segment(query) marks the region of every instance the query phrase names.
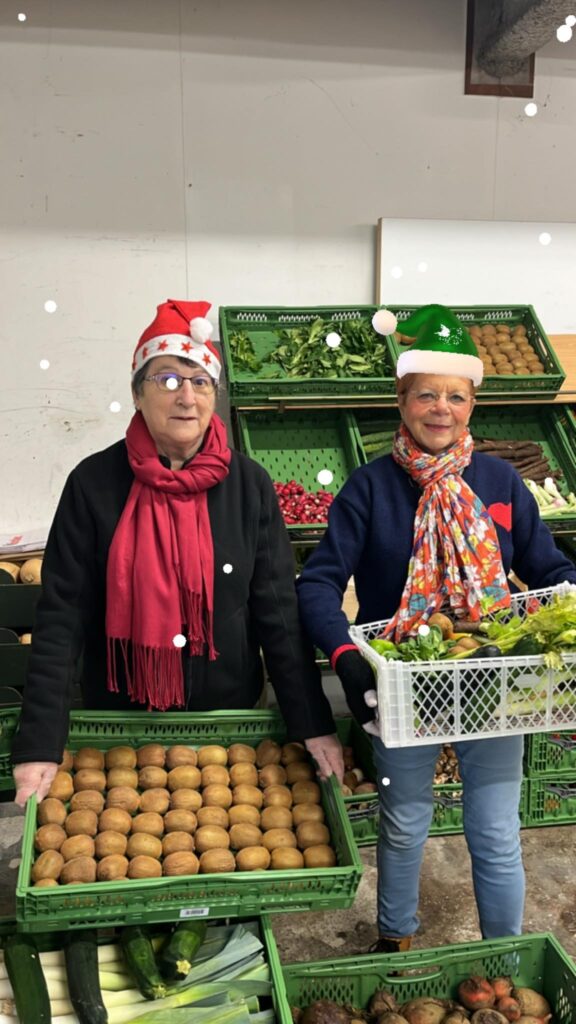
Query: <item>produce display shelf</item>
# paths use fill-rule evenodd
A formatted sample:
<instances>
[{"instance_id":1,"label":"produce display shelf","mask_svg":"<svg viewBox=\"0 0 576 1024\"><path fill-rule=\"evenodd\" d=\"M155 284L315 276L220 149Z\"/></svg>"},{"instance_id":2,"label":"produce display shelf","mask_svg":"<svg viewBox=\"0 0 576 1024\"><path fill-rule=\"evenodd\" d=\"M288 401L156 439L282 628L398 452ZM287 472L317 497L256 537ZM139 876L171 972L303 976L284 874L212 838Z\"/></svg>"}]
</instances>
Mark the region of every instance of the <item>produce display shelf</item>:
<instances>
[{"instance_id":1,"label":"produce display shelf","mask_svg":"<svg viewBox=\"0 0 576 1024\"><path fill-rule=\"evenodd\" d=\"M0 707L0 791L8 790L13 788L11 756L11 747L12 739L16 729L21 708L17 705L9 707Z\"/></svg>"},{"instance_id":2,"label":"produce display shelf","mask_svg":"<svg viewBox=\"0 0 576 1024\"><path fill-rule=\"evenodd\" d=\"M544 779L530 778L528 782L528 798L525 822L527 827L547 826L576 823L576 776L572 775L569 779Z\"/></svg>"},{"instance_id":3,"label":"produce display shelf","mask_svg":"<svg viewBox=\"0 0 576 1024\"><path fill-rule=\"evenodd\" d=\"M576 492L576 420L569 409L558 406L514 406L512 415L508 408L496 406L476 406L471 418L470 429L474 438L486 438L498 441L533 441L539 444L553 471L559 471L562 477L556 481L559 490L564 496L570 491ZM383 409L378 411L359 410L354 413L363 457L368 461L380 455L391 452L394 436L400 422L398 409ZM547 514L544 520L553 533L573 533L576 529L576 514L575 510L564 512L559 509L553 515ZM382 434L382 451L366 451L363 438L375 434Z\"/></svg>"},{"instance_id":4,"label":"produce display shelf","mask_svg":"<svg viewBox=\"0 0 576 1024\"><path fill-rule=\"evenodd\" d=\"M0 692L6 687L21 692L25 681L30 648L28 644L22 645L18 642L18 634L32 631L36 605L41 593L41 585L14 583L0 585L0 626L12 630L14 634L13 642L0 643ZM0 755L0 789L3 788L2 783L4 765ZM0 697L0 703L3 703L4 693Z\"/></svg>"},{"instance_id":5,"label":"produce display shelf","mask_svg":"<svg viewBox=\"0 0 576 1024\"><path fill-rule=\"evenodd\" d=\"M375 990L383 988L392 993L399 1003L421 997L456 999L459 983L471 976L495 977L511 975L516 984L533 988L542 993L551 1004L555 1024L574 1024L574 1009L576 1005L576 966L552 934L539 933L509 938L481 941L390 955L367 955L307 963L283 965L280 976L274 979L277 1000L276 1009L278 1024L293 1024L292 1007L305 1008L318 999L325 999L364 1010Z\"/></svg>"},{"instance_id":6,"label":"produce display shelf","mask_svg":"<svg viewBox=\"0 0 576 1024\"><path fill-rule=\"evenodd\" d=\"M464 326L498 323L506 324L512 328L522 325L526 330L526 337L545 368L537 374L521 375L506 374L485 376L479 397L505 395L512 401L525 401L536 395L549 394L551 399L560 389L566 376L532 305L512 305L507 307L465 306L453 306L452 311ZM398 318L398 332L402 332L402 322L417 310L418 306L391 306L389 308ZM399 356L408 347L400 343L394 334L390 339L395 367Z\"/></svg>"},{"instance_id":7,"label":"produce display shelf","mask_svg":"<svg viewBox=\"0 0 576 1024\"><path fill-rule=\"evenodd\" d=\"M384 621L351 627L349 635L376 671L382 741L389 747L400 747L542 732L576 729L576 707L565 692L566 673L576 674L576 653L564 653L561 669L549 666L542 655L525 655L478 658L472 655L465 659L410 662L388 660L377 653L367 642L381 635L388 623ZM523 617L536 606L548 604L554 597L567 592L567 584L513 594L509 614Z\"/></svg>"},{"instance_id":8,"label":"produce display shelf","mask_svg":"<svg viewBox=\"0 0 576 1024\"><path fill-rule=\"evenodd\" d=\"M242 450L266 469L275 482L286 483L294 479L309 492L326 491L334 495L339 491L353 470L361 464L359 437L353 416L349 413L333 410L316 410L312 412L288 411L284 413L247 411L238 413L239 436ZM325 527L322 523L288 525L289 534L295 539L321 533ZM322 484L322 472L330 477Z\"/></svg>"},{"instance_id":9,"label":"produce display shelf","mask_svg":"<svg viewBox=\"0 0 576 1024\"><path fill-rule=\"evenodd\" d=\"M527 737L525 755L525 771L528 777L536 776L542 778L556 779L560 777L566 778L572 776L576 780L576 730L572 732L544 733L537 733Z\"/></svg>"},{"instance_id":10,"label":"produce display shelf","mask_svg":"<svg viewBox=\"0 0 576 1024\"><path fill-rule=\"evenodd\" d=\"M31 797L26 808L22 854L16 891L16 916L20 930L34 932L73 928L159 922L194 916L207 918L249 916L267 912L321 910L350 907L359 885L362 867L337 783L333 776L322 788L322 800L338 864L334 868L245 872L168 877L111 883L101 882L42 889L30 885L36 817L36 799ZM208 741L228 745L236 741L255 745L265 738L285 740L285 730L281 717L273 712L244 712L231 715L219 712L202 715L135 712L124 716L116 715L114 725L95 713L81 713L71 727L69 742L70 750L86 745L107 749L115 745L138 745L149 742L204 744Z\"/></svg>"},{"instance_id":11,"label":"produce display shelf","mask_svg":"<svg viewBox=\"0 0 576 1024\"><path fill-rule=\"evenodd\" d=\"M319 317L326 322L326 333L334 329L331 323L358 321L370 326L372 317L378 307L360 305L349 307L219 307L220 336L226 364L229 392L232 404L244 407L265 403L264 405L312 401L351 402L358 404L365 400L385 396L394 397L395 385L391 351L388 339L381 337L385 353L384 361L380 363L374 376L318 377L290 376L281 371L279 376L270 376L266 367L253 372L247 372L236 364L230 338L237 332L245 333L252 344L256 359L262 361L280 345L280 331L301 326L309 326ZM326 346L326 352L337 359L338 349Z\"/></svg>"}]
</instances>

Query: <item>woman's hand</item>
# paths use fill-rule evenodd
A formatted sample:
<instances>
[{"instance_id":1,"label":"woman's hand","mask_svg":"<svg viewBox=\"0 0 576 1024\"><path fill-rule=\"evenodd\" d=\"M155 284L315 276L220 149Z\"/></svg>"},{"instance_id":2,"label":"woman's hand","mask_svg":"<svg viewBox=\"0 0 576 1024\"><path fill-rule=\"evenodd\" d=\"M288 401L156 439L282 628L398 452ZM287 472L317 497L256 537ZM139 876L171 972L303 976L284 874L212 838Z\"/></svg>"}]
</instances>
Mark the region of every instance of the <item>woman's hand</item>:
<instances>
[{"instance_id":1,"label":"woman's hand","mask_svg":"<svg viewBox=\"0 0 576 1024\"><path fill-rule=\"evenodd\" d=\"M14 766L13 773L16 791L15 802L19 806L24 807L29 797L35 793L39 802L47 795L58 768L58 764L50 762L32 762L19 764Z\"/></svg>"},{"instance_id":2,"label":"woman's hand","mask_svg":"<svg viewBox=\"0 0 576 1024\"><path fill-rule=\"evenodd\" d=\"M318 776L322 781L326 781L332 773L337 776L339 784L343 782L344 766L342 746L337 736L333 734L304 740L306 748L316 763Z\"/></svg>"}]
</instances>

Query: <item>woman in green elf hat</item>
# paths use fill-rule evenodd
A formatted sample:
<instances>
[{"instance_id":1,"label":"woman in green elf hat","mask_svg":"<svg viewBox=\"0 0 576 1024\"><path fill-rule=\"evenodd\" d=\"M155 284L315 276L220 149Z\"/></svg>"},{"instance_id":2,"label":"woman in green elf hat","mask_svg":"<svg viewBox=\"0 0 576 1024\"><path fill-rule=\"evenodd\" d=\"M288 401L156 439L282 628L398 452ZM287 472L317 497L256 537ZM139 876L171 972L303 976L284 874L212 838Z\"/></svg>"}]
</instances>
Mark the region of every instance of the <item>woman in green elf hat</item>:
<instances>
[{"instance_id":1,"label":"woman in green elf hat","mask_svg":"<svg viewBox=\"0 0 576 1024\"><path fill-rule=\"evenodd\" d=\"M483 366L471 337L452 312L439 304L423 307L401 324L403 333L416 339L397 361L397 391L401 422L390 453L355 471L331 506L328 529L318 547L308 560L297 584L302 618L312 640L325 651L341 681L352 713L368 732L372 732L380 798L380 831L378 845L378 939L374 948L385 953L408 949L418 923L419 872L433 810L433 777L440 746L432 745L386 749L374 721L374 672L350 640L346 618L341 610L343 593L350 578L354 577L361 624L390 618L389 638L399 642L441 608L456 618L478 619L488 600L492 611L510 604L508 575L511 570L532 589L576 580L576 568L557 549L532 496L517 472L501 459L475 452L468 425L475 405L475 390L482 383ZM519 837L519 814L523 745L521 735L455 743L463 785L464 830L471 857L473 881L482 936L489 939L522 932L524 878ZM373 325L383 333L394 331L395 321L387 311L379 311Z\"/></svg>"}]
</instances>

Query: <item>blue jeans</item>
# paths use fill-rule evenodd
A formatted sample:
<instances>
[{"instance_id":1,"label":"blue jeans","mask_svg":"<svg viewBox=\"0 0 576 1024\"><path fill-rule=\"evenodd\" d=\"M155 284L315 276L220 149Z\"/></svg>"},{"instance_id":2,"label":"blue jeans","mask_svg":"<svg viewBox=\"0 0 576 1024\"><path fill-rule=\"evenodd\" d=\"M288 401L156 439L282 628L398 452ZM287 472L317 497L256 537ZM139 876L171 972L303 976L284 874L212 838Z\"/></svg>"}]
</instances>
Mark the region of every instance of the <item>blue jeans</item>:
<instances>
[{"instance_id":1,"label":"blue jeans","mask_svg":"<svg viewBox=\"0 0 576 1024\"><path fill-rule=\"evenodd\" d=\"M465 837L471 858L474 889L482 936L486 939L521 934L525 884L521 853L519 810L522 778L523 736L512 736L454 743L463 784L463 818ZM435 765L441 749L440 744L388 749L375 737L373 743L379 790L380 826L377 855L378 875L378 926L380 935L398 937L410 936L417 930L419 878L425 843L433 815L433 782ZM389 785L383 785L382 778L389 779ZM455 864L454 871L462 870Z\"/></svg>"}]
</instances>

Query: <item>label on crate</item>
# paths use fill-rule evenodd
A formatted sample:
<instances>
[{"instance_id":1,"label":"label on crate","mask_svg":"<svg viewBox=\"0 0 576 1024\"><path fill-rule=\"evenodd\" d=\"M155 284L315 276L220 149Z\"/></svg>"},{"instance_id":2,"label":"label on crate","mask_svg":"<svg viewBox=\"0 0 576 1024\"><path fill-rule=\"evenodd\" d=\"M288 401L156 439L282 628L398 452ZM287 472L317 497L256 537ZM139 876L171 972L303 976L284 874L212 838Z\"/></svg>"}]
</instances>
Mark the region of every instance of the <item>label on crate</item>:
<instances>
[{"instance_id":1,"label":"label on crate","mask_svg":"<svg viewBox=\"0 0 576 1024\"><path fill-rule=\"evenodd\" d=\"M179 918L184 918L207 917L210 911L208 907L189 907L185 908L182 908L179 913Z\"/></svg>"}]
</instances>

